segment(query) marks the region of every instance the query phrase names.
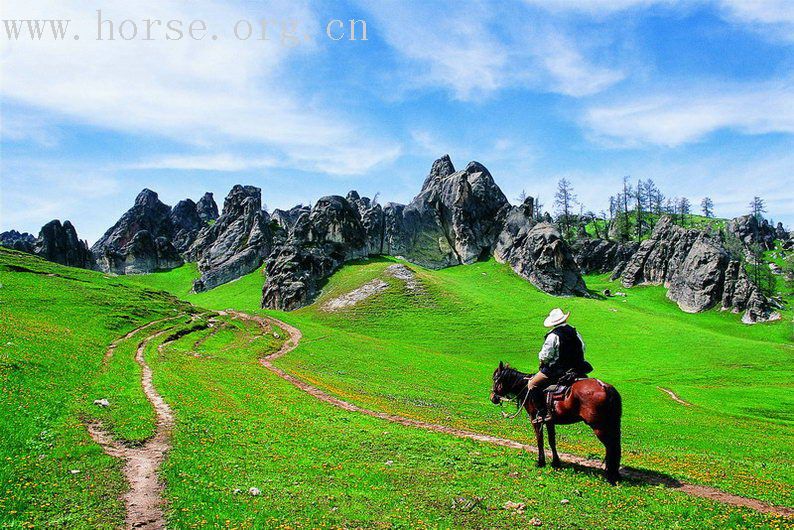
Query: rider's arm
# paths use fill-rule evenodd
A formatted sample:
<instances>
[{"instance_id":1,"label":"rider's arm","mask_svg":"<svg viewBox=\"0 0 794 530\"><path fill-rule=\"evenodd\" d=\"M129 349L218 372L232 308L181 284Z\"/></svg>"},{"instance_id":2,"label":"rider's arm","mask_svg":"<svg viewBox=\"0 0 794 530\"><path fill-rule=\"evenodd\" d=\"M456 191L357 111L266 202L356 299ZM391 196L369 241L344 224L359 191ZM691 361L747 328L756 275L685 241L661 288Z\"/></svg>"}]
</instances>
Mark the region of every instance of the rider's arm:
<instances>
[{"instance_id":1,"label":"rider's arm","mask_svg":"<svg viewBox=\"0 0 794 530\"><path fill-rule=\"evenodd\" d=\"M559 355L559 337L553 333L548 335L538 355L541 366L542 365L548 366L556 362Z\"/></svg>"}]
</instances>

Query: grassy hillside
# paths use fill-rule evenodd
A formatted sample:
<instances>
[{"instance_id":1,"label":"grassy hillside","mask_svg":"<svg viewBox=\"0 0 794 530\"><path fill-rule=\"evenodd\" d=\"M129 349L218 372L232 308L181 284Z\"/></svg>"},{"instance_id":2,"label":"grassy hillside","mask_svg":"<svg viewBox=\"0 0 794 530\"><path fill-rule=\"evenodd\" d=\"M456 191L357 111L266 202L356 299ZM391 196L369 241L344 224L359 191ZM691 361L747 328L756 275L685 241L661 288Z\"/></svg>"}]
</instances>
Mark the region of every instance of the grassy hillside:
<instances>
[{"instance_id":1,"label":"grassy hillside","mask_svg":"<svg viewBox=\"0 0 794 530\"><path fill-rule=\"evenodd\" d=\"M628 296L601 300L559 299L539 292L504 266L491 262L433 272L414 267L425 289L421 295L406 293L402 283L381 274L391 260L376 260L346 267L329 281L322 298L313 306L280 317L302 329L307 344L280 361L280 366L344 398L372 408L529 441L533 438L525 422L503 422L487 400L491 371L501 359L529 372L536 368L536 354L545 331L540 324L550 309L558 305L573 312L572 322L582 333L588 345L588 357L596 367L594 375L616 385L625 398L625 463L782 504L791 504L794 403L790 390L793 377L791 312L785 313L782 323L742 326L737 315L712 311L696 315L685 314L666 298L662 287L644 287L627 290ZM331 314L320 309L324 301L353 289L375 277L382 277L393 286L386 292L347 311ZM561 428L560 445L570 452L600 457L602 449L586 426ZM202 295L206 304L220 309L231 305L255 312L259 303L258 289L241 296L222 287ZM587 277L589 288L622 290L603 276ZM671 390L694 406L686 407L672 400L661 388ZM261 286L262 276L247 279Z\"/></svg>"},{"instance_id":2,"label":"grassy hillside","mask_svg":"<svg viewBox=\"0 0 794 530\"><path fill-rule=\"evenodd\" d=\"M205 308L257 311L263 278L258 272L199 296L187 294L196 269L191 266L143 277L118 278L53 265L27 255L0 250L1 376L3 418L0 445L0 526L115 527L124 517L118 497L124 487L118 464L88 439L82 420L101 418L117 439L136 445L153 433L153 417L139 385L139 367L130 359L142 338L166 331L149 343L144 354L154 373L154 383L176 416L172 448L163 469L170 527L423 527L522 527L535 517L551 527L658 527L775 526L779 519L630 481L613 489L597 474L567 469L560 472L535 469L531 454L404 427L331 407L292 386L259 365L258 358L278 348L283 332L193 308L144 286L168 289ZM345 398L379 408L522 439L526 422L505 423L487 401L490 373L499 357L529 366L539 336L536 321L557 300L540 294L499 265L488 263L437 272L417 269L424 291L410 295L396 282L387 292L346 313L328 314L315 307L280 316L305 332L301 346L278 363ZM629 405L645 397L653 402L645 419L633 404L626 430L634 461L656 470L698 451L685 427L675 449L649 440L651 431L663 438L671 426L693 421L689 414L709 401L674 384L676 379L663 373L666 384L699 406L685 409L646 389L657 374L648 348L630 356L630 365L621 366L595 336L596 313L586 318L587 307L604 307L605 318L659 313L654 297L629 297L628 302L567 300L574 305L600 376L620 386ZM770 456L756 448L740 462L753 468L743 472L759 481L754 490L792 483L786 469L763 475L760 458L768 456L767 467L791 467L785 450L791 448L789 416L773 421L752 419L745 425L765 424L769 433L763 441L780 454ZM382 260L345 268L328 283L326 297L348 291L380 273L391 261ZM697 328L714 334L731 324L728 340L761 344L765 333L738 326L735 315L697 315ZM583 431L564 435L568 449L600 454ZM765 326L771 351L758 362L767 361L781 354L782 327ZM787 411L785 396L756 394L752 405ZM102 362L108 343L150 321L160 321L118 344L110 359ZM735 453L714 443L717 464ZM108 397L112 406L101 411L90 404L97 397ZM750 488L742 479L721 480L735 489ZM507 501L525 503L525 512L502 508ZM770 490L767 496L780 502L788 493ZM653 421L669 410L669 423ZM777 385L774 372L766 370L767 381ZM684 354L669 362L671 373ZM703 375L704 360L693 367ZM668 319L680 316L670 308ZM251 486L262 495L248 495Z\"/></svg>"},{"instance_id":3,"label":"grassy hillside","mask_svg":"<svg viewBox=\"0 0 794 530\"><path fill-rule=\"evenodd\" d=\"M108 344L114 339L149 321L168 317L186 309L186 305L166 293L130 287L124 283L97 273L59 266L24 254L0 248L0 419L0 527L112 527L123 517L123 504L117 499L124 487L119 465L91 441L81 420L91 410L93 400L107 396L93 392L93 387L102 370L102 361ZM134 383L134 373L124 373L123 377ZM112 396L114 406L120 403Z\"/></svg>"}]
</instances>

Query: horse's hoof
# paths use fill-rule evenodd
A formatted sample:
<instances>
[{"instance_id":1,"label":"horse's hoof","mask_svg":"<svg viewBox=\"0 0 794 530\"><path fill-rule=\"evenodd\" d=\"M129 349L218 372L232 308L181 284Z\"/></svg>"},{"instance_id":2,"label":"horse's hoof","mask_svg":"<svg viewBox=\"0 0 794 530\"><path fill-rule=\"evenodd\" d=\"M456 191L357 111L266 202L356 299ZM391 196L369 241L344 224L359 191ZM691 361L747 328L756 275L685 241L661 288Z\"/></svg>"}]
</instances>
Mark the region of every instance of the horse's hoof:
<instances>
[{"instance_id":1,"label":"horse's hoof","mask_svg":"<svg viewBox=\"0 0 794 530\"><path fill-rule=\"evenodd\" d=\"M545 460L543 461L539 461L536 463L536 467L541 468L545 467L546 463Z\"/></svg>"},{"instance_id":2,"label":"horse's hoof","mask_svg":"<svg viewBox=\"0 0 794 530\"><path fill-rule=\"evenodd\" d=\"M556 469L560 469L562 466L561 462L558 460L551 462L551 466Z\"/></svg>"}]
</instances>

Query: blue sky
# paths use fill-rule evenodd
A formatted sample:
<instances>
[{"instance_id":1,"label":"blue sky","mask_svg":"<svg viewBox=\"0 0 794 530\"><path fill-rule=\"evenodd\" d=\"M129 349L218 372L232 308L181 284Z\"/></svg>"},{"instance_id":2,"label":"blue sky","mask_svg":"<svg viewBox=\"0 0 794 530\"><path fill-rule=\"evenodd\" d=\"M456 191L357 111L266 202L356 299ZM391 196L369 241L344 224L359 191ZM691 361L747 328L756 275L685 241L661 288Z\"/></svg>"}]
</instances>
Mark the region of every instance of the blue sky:
<instances>
[{"instance_id":1,"label":"blue sky","mask_svg":"<svg viewBox=\"0 0 794 530\"><path fill-rule=\"evenodd\" d=\"M81 236L94 242L130 205L142 187L154 188L168 204L212 190L219 203L235 182L258 185L269 208L287 207L351 189L389 201L407 202L417 193L433 159L448 152L460 169L471 159L484 163L511 200L523 189L549 205L558 178L568 177L586 209L601 211L624 177L653 178L668 196L687 196L694 204L711 195L719 216L741 215L754 194L766 198L770 217L794 226L794 2L783 0L530 0L510 2L308 2L281 0L262 2L109 1L101 3L3 0L3 19L66 18L81 40L12 41L0 34L2 121L0 125L0 230L12 228L34 232L51 218L71 219ZM131 18L143 31L143 19L203 19L218 40L96 41L96 8L116 24ZM230 30L238 19L261 20L296 21L305 37L297 47L284 46L273 32L269 41L237 41ZM329 20L366 19L368 41L330 40L324 33Z\"/></svg>"}]
</instances>

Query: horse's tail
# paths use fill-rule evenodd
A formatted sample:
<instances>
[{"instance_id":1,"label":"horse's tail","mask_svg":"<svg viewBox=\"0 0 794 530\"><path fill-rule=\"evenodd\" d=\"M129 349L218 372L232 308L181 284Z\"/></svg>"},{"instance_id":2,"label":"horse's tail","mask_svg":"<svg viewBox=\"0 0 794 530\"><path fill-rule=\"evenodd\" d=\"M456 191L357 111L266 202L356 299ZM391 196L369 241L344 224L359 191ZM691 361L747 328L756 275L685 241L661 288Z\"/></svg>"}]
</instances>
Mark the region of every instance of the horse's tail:
<instances>
[{"instance_id":1,"label":"horse's tail","mask_svg":"<svg viewBox=\"0 0 794 530\"><path fill-rule=\"evenodd\" d=\"M606 448L605 464L607 477L611 483L617 482L620 476L619 472L621 457L621 428L622 406L622 399L617 389L610 385L607 389L607 409L610 415L607 428L610 432L609 438L609 442L605 444Z\"/></svg>"}]
</instances>

